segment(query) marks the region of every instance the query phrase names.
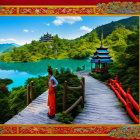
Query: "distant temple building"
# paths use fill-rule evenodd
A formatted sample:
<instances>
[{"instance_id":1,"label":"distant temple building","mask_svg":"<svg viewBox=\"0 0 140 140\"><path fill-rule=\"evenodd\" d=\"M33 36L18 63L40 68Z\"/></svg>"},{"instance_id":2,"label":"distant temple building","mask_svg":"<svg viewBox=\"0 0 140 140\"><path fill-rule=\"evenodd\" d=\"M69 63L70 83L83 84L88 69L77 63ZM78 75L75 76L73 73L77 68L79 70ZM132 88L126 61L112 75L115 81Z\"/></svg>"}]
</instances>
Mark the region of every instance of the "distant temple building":
<instances>
[{"instance_id":1,"label":"distant temple building","mask_svg":"<svg viewBox=\"0 0 140 140\"><path fill-rule=\"evenodd\" d=\"M110 51L107 51L108 48L104 48L103 45L103 33L102 31L101 38L101 46L98 48L97 49L95 53L94 52L94 56L91 56L91 62L90 60L91 66L91 70L92 72L101 73L106 73L108 72L107 63L112 62L114 61L112 60L111 59L112 56L109 55ZM95 63L95 68L92 68L92 64Z\"/></svg>"},{"instance_id":2,"label":"distant temple building","mask_svg":"<svg viewBox=\"0 0 140 140\"><path fill-rule=\"evenodd\" d=\"M53 40L53 38L51 34L47 34L49 33L47 32L48 33L43 36L42 35L39 41L40 42L49 42L47 41L52 42Z\"/></svg>"}]
</instances>

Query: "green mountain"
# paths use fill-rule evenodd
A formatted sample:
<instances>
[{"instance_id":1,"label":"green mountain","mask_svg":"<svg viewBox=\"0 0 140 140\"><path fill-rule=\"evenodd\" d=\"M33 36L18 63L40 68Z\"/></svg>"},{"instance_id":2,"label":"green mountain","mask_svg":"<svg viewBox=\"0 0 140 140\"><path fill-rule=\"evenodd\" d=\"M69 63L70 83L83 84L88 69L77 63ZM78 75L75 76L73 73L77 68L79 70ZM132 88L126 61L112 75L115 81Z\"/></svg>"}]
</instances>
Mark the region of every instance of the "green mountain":
<instances>
[{"instance_id":1,"label":"green mountain","mask_svg":"<svg viewBox=\"0 0 140 140\"><path fill-rule=\"evenodd\" d=\"M42 59L61 59L65 58L82 59L90 55L94 51L96 50L96 46L100 46L100 36L103 29L104 35L105 45L109 46L110 45L111 50L113 45L112 40L112 38L116 40L115 44L116 43L119 43L118 46L122 43L126 46L127 35L128 35L135 31L139 26L139 17L128 17L130 18L120 20L115 22L113 22L100 26L95 29L94 28L91 32L73 40L63 39L59 38L58 35L53 36L53 41L51 42L45 42L33 41L29 44L27 44L23 46L14 48L12 51L8 52L3 55L0 56L0 60L7 62L21 62L38 61ZM114 37L111 37L111 33L112 35ZM108 39L109 40L111 41L109 43ZM115 54L115 52L112 53Z\"/></svg>"},{"instance_id":2,"label":"green mountain","mask_svg":"<svg viewBox=\"0 0 140 140\"><path fill-rule=\"evenodd\" d=\"M7 43L5 44L0 44L0 53L5 53L11 50L15 47L19 47L19 45L14 43Z\"/></svg>"},{"instance_id":3,"label":"green mountain","mask_svg":"<svg viewBox=\"0 0 140 140\"><path fill-rule=\"evenodd\" d=\"M118 21L113 21L110 23L103 25L99 26L91 31L90 33L85 34L85 35L78 38L75 40L79 39L84 38L88 36L91 36L89 35L96 31L98 35L99 39L101 36L102 30L104 33L104 38L106 38L110 33L111 35L112 31L119 27L123 27L121 26L125 27L125 28L130 30L133 31L136 29L139 29L139 17L137 16L132 16L134 17L125 18L127 19L122 19Z\"/></svg>"}]
</instances>

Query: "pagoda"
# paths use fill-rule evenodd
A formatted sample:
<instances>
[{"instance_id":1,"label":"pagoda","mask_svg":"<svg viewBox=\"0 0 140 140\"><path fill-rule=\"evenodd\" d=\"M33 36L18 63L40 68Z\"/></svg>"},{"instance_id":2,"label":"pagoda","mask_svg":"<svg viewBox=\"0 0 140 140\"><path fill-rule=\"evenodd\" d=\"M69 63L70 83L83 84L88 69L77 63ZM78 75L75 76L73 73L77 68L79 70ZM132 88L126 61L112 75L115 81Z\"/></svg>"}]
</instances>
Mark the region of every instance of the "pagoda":
<instances>
[{"instance_id":1,"label":"pagoda","mask_svg":"<svg viewBox=\"0 0 140 140\"><path fill-rule=\"evenodd\" d=\"M47 34L46 34L40 38L39 42L52 42L53 40L52 35L50 33L49 35L47 31Z\"/></svg>"},{"instance_id":2,"label":"pagoda","mask_svg":"<svg viewBox=\"0 0 140 140\"><path fill-rule=\"evenodd\" d=\"M101 38L101 45L98 49L96 46L96 53L95 51L93 56L91 56L90 64L91 62L91 70L92 72L101 73L106 73L108 72L107 63L112 62L114 61L112 60L111 59L112 56L109 55L110 51L107 50L108 48L103 47L103 33L102 31ZM95 68L92 68L92 64L95 63Z\"/></svg>"}]
</instances>

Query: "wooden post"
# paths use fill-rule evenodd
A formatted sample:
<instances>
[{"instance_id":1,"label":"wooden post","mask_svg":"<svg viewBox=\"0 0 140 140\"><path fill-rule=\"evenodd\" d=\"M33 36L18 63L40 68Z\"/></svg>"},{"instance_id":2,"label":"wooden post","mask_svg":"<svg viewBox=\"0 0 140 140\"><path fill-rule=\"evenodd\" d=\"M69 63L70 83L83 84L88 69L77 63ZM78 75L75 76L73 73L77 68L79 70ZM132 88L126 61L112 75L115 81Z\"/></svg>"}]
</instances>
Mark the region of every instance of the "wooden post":
<instances>
[{"instance_id":1,"label":"wooden post","mask_svg":"<svg viewBox=\"0 0 140 140\"><path fill-rule=\"evenodd\" d=\"M30 91L29 87L30 88L28 84L27 86L27 107L29 104L30 100L30 96L29 91L30 93L29 89Z\"/></svg>"},{"instance_id":2,"label":"wooden post","mask_svg":"<svg viewBox=\"0 0 140 140\"><path fill-rule=\"evenodd\" d=\"M67 110L66 109L66 95L67 85L67 81L64 82L64 86L63 99L63 111Z\"/></svg>"},{"instance_id":3,"label":"wooden post","mask_svg":"<svg viewBox=\"0 0 140 140\"><path fill-rule=\"evenodd\" d=\"M92 61L91 63L91 73L92 71Z\"/></svg>"},{"instance_id":4,"label":"wooden post","mask_svg":"<svg viewBox=\"0 0 140 140\"><path fill-rule=\"evenodd\" d=\"M32 102L34 98L33 93L33 81L31 81L30 84L30 98Z\"/></svg>"},{"instance_id":5,"label":"wooden post","mask_svg":"<svg viewBox=\"0 0 140 140\"><path fill-rule=\"evenodd\" d=\"M82 104L84 104L85 92L85 77L81 77L82 85L82 90L81 94L83 101L82 99Z\"/></svg>"}]
</instances>

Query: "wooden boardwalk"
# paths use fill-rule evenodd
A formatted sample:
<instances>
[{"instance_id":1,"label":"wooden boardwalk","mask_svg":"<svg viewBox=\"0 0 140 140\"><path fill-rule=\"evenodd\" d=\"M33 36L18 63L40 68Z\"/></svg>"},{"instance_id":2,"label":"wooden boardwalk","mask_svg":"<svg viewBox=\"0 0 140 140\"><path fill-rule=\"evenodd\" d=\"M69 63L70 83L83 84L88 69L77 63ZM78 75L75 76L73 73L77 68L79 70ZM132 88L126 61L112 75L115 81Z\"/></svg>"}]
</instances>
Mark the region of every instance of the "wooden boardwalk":
<instances>
[{"instance_id":1,"label":"wooden boardwalk","mask_svg":"<svg viewBox=\"0 0 140 140\"><path fill-rule=\"evenodd\" d=\"M130 124L134 123L127 114L127 113L125 110L125 109L117 107L119 104L118 100L116 96L110 88L103 83L93 78L86 73L82 73L82 74L85 78L85 105L82 113L81 113L77 116L73 122L75 124ZM79 73L78 76L80 77Z\"/></svg>"},{"instance_id":2,"label":"wooden boardwalk","mask_svg":"<svg viewBox=\"0 0 140 140\"><path fill-rule=\"evenodd\" d=\"M56 121L56 117L55 119L49 119L47 115L47 114L49 110L48 106L45 104L47 104L48 92L49 91L46 91L29 104L26 108L16 115L11 119L4 124L61 124L61 122Z\"/></svg>"},{"instance_id":3,"label":"wooden boardwalk","mask_svg":"<svg viewBox=\"0 0 140 140\"><path fill-rule=\"evenodd\" d=\"M82 113L81 113L74 119L73 124L131 124L133 123L123 108L118 108L119 103L117 97L116 97L111 89L103 83L87 75L87 73L82 73L85 78L85 105ZM63 124L55 119L49 119L47 116L48 111L48 107L46 106L48 94L47 90L37 98L18 114L4 124ZM77 74L80 79L80 75L78 72Z\"/></svg>"}]
</instances>

